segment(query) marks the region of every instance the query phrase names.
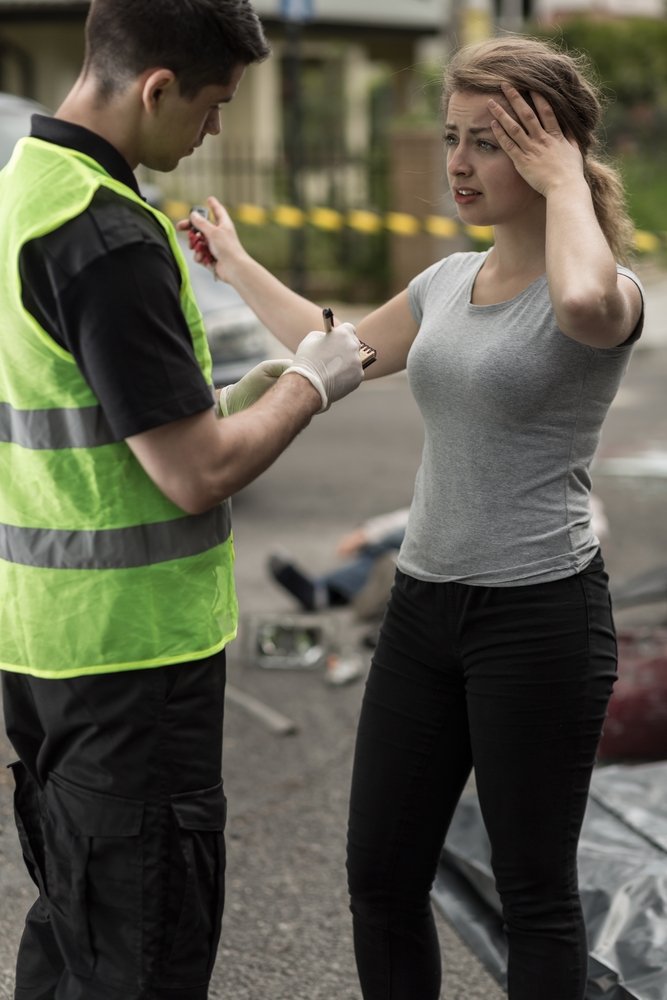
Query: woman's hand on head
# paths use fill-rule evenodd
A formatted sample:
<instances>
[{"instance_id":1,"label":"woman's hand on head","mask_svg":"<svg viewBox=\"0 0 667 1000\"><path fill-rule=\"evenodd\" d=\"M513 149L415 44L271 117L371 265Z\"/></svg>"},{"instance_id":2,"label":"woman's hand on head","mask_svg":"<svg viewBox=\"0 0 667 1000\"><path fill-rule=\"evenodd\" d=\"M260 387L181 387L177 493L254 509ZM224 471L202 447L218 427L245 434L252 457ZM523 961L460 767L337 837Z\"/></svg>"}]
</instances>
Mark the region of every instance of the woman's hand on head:
<instances>
[{"instance_id":1,"label":"woman's hand on head","mask_svg":"<svg viewBox=\"0 0 667 1000\"><path fill-rule=\"evenodd\" d=\"M492 128L501 147L509 156L518 172L531 187L545 197L557 186L583 180L583 157L575 140L564 136L552 107L542 95L530 92L536 111L510 84L502 84L503 94L514 115L494 99L489 99L489 109L492 115Z\"/></svg>"}]
</instances>

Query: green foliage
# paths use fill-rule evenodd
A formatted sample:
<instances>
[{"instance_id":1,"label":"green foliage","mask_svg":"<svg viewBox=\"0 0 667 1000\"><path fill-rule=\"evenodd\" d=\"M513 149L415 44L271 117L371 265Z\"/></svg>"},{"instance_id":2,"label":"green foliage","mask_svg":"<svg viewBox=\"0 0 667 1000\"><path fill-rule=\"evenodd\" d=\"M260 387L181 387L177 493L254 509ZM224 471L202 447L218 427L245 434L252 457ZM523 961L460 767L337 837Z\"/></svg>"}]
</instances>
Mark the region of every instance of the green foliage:
<instances>
[{"instance_id":1,"label":"green foliage","mask_svg":"<svg viewBox=\"0 0 667 1000\"><path fill-rule=\"evenodd\" d=\"M299 230L290 230L273 223L256 227L238 222L237 227L242 243L251 255L289 284L296 284L299 279L295 266L300 258L305 269L301 277L305 285L304 291L312 297L344 299L349 302L381 301L387 294L389 279L388 250L388 235L385 230L374 234L359 233L345 227L338 231L326 232L307 225Z\"/></svg>"},{"instance_id":2,"label":"green foliage","mask_svg":"<svg viewBox=\"0 0 667 1000\"><path fill-rule=\"evenodd\" d=\"M557 32L541 32L558 41L562 41L567 49L585 53L596 68L600 83L613 101L623 110L639 103L649 102L658 107L667 107L667 21L663 19L631 18L600 20L589 18L576 18L561 25Z\"/></svg>"},{"instance_id":3,"label":"green foliage","mask_svg":"<svg viewBox=\"0 0 667 1000\"><path fill-rule=\"evenodd\" d=\"M582 17L565 22L556 30L536 32L561 44L566 50L583 53L589 60L605 97L604 139L625 180L630 213L637 228L659 233L667 231L667 58L667 19L631 18L603 20Z\"/></svg>"},{"instance_id":4,"label":"green foliage","mask_svg":"<svg viewBox=\"0 0 667 1000\"><path fill-rule=\"evenodd\" d=\"M667 235L667 150L663 149L659 155L650 159L638 152L627 153L621 158L620 165L628 194L629 210L637 228L658 234Z\"/></svg>"},{"instance_id":5,"label":"green foliage","mask_svg":"<svg viewBox=\"0 0 667 1000\"><path fill-rule=\"evenodd\" d=\"M439 128L442 117L442 100L443 70L442 66L431 63L421 63L412 67L413 85L412 83L410 108L400 115L393 115L388 123L387 131L396 128L403 128L407 126L420 125L430 129Z\"/></svg>"}]
</instances>

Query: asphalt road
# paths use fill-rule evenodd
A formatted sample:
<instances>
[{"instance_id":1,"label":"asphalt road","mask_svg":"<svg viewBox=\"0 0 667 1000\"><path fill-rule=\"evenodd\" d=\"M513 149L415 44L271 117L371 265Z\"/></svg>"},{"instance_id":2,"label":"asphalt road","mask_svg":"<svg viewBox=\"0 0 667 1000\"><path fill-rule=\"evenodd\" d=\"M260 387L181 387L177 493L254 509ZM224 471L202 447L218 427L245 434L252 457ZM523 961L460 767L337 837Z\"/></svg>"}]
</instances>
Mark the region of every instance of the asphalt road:
<instances>
[{"instance_id":1,"label":"asphalt road","mask_svg":"<svg viewBox=\"0 0 667 1000\"><path fill-rule=\"evenodd\" d=\"M292 613L294 605L270 580L264 568L269 551L285 548L314 570L330 568L337 537L369 515L406 505L409 500L422 440L419 417L402 374L367 386L314 421L272 469L234 500L238 587L243 616L240 637L229 650L229 682L292 719L297 731L279 737L234 701L227 701L224 764L228 802L228 890L223 935L210 996L219 1000L361 1000L353 961L344 867L346 802L355 727L362 690L362 680L335 689L325 684L323 671L270 671L248 662L245 653L252 615ZM667 311L667 284L656 279L648 300L653 319L646 346L637 352L604 431L599 458L636 456L648 450L667 452L667 411L664 386L667 375L667 336L662 337L662 323ZM613 583L667 560L667 475L622 476L599 473L594 488L603 501L611 527L605 553ZM22 869L11 816L11 788L7 771L0 772L0 1000L12 997L13 959L24 913L32 897L32 886ZM500 1000L504 994L439 914L446 1000ZM346 610L328 613L327 620L344 650L359 651L359 628ZM666 619L665 603L623 614L623 618ZM10 762L13 752L0 735L0 760Z\"/></svg>"}]
</instances>

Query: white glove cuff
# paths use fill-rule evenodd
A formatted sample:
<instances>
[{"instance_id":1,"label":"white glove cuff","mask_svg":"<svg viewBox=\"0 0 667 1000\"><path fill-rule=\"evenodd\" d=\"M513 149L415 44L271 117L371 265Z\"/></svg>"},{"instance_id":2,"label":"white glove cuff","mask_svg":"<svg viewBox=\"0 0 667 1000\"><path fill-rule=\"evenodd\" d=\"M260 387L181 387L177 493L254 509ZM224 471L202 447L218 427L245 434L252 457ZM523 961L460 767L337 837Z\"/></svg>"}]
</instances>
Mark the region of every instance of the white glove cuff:
<instances>
[{"instance_id":1,"label":"white glove cuff","mask_svg":"<svg viewBox=\"0 0 667 1000\"><path fill-rule=\"evenodd\" d=\"M227 403L227 390L230 386L225 386L220 389L216 404L215 413L217 419L228 417L229 413Z\"/></svg>"},{"instance_id":2,"label":"white glove cuff","mask_svg":"<svg viewBox=\"0 0 667 1000\"><path fill-rule=\"evenodd\" d=\"M288 368L283 374L295 372L307 378L317 390L321 398L322 404L321 408L315 412L320 413L326 411L329 406L329 402L324 384L318 373L306 366L302 367L297 361Z\"/></svg>"}]
</instances>

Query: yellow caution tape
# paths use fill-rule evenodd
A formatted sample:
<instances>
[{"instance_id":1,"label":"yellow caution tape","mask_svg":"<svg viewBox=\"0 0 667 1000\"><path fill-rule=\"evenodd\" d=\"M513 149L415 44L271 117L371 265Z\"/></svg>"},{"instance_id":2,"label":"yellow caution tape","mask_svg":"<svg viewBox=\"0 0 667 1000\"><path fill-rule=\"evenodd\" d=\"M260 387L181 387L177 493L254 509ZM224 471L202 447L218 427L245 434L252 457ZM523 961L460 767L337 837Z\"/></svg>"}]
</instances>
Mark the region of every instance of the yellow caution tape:
<instances>
[{"instance_id":1,"label":"yellow caution tape","mask_svg":"<svg viewBox=\"0 0 667 1000\"><path fill-rule=\"evenodd\" d=\"M453 238L458 235L460 231L460 227L456 221L450 217L429 215L424 221L424 228L426 232L434 236L444 238Z\"/></svg>"},{"instance_id":2,"label":"yellow caution tape","mask_svg":"<svg viewBox=\"0 0 667 1000\"><path fill-rule=\"evenodd\" d=\"M166 200L161 207L163 212L173 221L178 221L188 217L192 206L187 202L179 200Z\"/></svg>"},{"instance_id":3,"label":"yellow caution tape","mask_svg":"<svg viewBox=\"0 0 667 1000\"><path fill-rule=\"evenodd\" d=\"M493 241L493 228L489 226L485 227L477 226L463 226L464 232L474 240L476 241L489 242L489 243Z\"/></svg>"},{"instance_id":4,"label":"yellow caution tape","mask_svg":"<svg viewBox=\"0 0 667 1000\"><path fill-rule=\"evenodd\" d=\"M274 221L285 228L296 229L303 227L306 220L306 214L302 209L295 206L287 205L277 205L273 210L272 216Z\"/></svg>"},{"instance_id":5,"label":"yellow caution tape","mask_svg":"<svg viewBox=\"0 0 667 1000\"><path fill-rule=\"evenodd\" d=\"M248 225L259 226L265 225L268 220L268 212L262 207L254 204L242 203L237 206L234 213L236 217L239 221Z\"/></svg>"},{"instance_id":6,"label":"yellow caution tape","mask_svg":"<svg viewBox=\"0 0 667 1000\"><path fill-rule=\"evenodd\" d=\"M663 243L656 234L646 231L640 230L636 230L634 236L634 246L637 251L647 253L655 253L659 251Z\"/></svg>"},{"instance_id":7,"label":"yellow caution tape","mask_svg":"<svg viewBox=\"0 0 667 1000\"><path fill-rule=\"evenodd\" d=\"M317 228L329 231L339 231L345 224L344 216L341 212L331 209L323 207L315 207L309 212L308 221Z\"/></svg>"},{"instance_id":8,"label":"yellow caution tape","mask_svg":"<svg viewBox=\"0 0 667 1000\"><path fill-rule=\"evenodd\" d=\"M424 232L436 238L450 239L464 233L476 242L492 243L493 239L493 228L461 225L457 220L447 216L431 215L421 218L408 213L391 211L384 214L362 209L351 210L346 213L324 206L317 206L307 211L299 207L285 204L276 205L270 210L256 204L240 203L230 212L237 221L252 226L263 226L273 222L285 228L296 229L309 225L325 231L338 232L346 227L365 234L376 234L385 229L392 233L403 236L413 236ZM658 234L637 229L634 236L635 251L651 254L667 247L667 233ZM174 222L187 217L191 207L187 202L173 199L165 202L163 210Z\"/></svg>"},{"instance_id":9,"label":"yellow caution tape","mask_svg":"<svg viewBox=\"0 0 667 1000\"><path fill-rule=\"evenodd\" d=\"M353 210L348 213L346 223L348 227L364 233L371 234L381 231L383 227L383 219L378 213L362 210Z\"/></svg>"},{"instance_id":10,"label":"yellow caution tape","mask_svg":"<svg viewBox=\"0 0 667 1000\"><path fill-rule=\"evenodd\" d=\"M422 231L422 221L416 217L406 213L390 212L385 215L385 225L388 230L399 235L412 236Z\"/></svg>"}]
</instances>

